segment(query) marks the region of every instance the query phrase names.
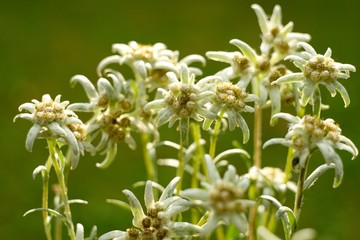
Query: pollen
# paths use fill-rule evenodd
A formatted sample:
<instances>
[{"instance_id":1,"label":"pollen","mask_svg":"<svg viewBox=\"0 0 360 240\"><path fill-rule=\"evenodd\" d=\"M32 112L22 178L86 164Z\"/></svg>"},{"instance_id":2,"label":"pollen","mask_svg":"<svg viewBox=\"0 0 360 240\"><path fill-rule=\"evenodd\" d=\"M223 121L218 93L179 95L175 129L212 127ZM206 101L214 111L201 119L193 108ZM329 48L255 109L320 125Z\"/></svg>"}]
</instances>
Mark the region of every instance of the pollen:
<instances>
[{"instance_id":1,"label":"pollen","mask_svg":"<svg viewBox=\"0 0 360 240\"><path fill-rule=\"evenodd\" d=\"M220 180L220 181L216 183L215 187L211 190L210 195L211 200L214 208L219 214L226 213L230 213L237 212L241 211L242 207L240 203L236 201L242 198L243 194L240 189L233 184L228 182L225 182Z\"/></svg>"},{"instance_id":2,"label":"pollen","mask_svg":"<svg viewBox=\"0 0 360 240\"><path fill-rule=\"evenodd\" d=\"M304 72L305 77L317 82L320 81L335 81L336 79L336 68L334 65L334 60L331 58L325 58L325 57L321 55L317 55L312 59L310 59L305 67Z\"/></svg>"},{"instance_id":3,"label":"pollen","mask_svg":"<svg viewBox=\"0 0 360 240\"><path fill-rule=\"evenodd\" d=\"M63 122L66 118L67 117L64 111L66 109L59 103L55 102L51 100L47 100L47 101L35 103L35 116L37 121L40 122L46 123L50 123L54 121L61 122Z\"/></svg>"},{"instance_id":4,"label":"pollen","mask_svg":"<svg viewBox=\"0 0 360 240\"><path fill-rule=\"evenodd\" d=\"M221 82L216 85L216 101L226 106L226 107L235 109L237 111L241 112L244 108L246 105L244 101L248 94L239 87L229 82Z\"/></svg>"}]
</instances>

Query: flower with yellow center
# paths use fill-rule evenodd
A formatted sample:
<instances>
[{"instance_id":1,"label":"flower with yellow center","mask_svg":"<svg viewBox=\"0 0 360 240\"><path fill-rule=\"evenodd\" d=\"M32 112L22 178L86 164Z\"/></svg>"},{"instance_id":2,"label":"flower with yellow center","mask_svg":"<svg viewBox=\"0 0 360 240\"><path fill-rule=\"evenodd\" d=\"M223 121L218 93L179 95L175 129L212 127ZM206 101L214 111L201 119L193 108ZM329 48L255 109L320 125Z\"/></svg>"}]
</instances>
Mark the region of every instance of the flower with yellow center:
<instances>
[{"instance_id":1,"label":"flower with yellow center","mask_svg":"<svg viewBox=\"0 0 360 240\"><path fill-rule=\"evenodd\" d=\"M345 87L337 80L342 79L346 79L350 77L350 71L355 72L356 70L354 66L350 64L344 64L336 62L331 58L332 51L329 47L324 55L317 54L313 47L307 43L303 42L297 44L305 49L300 55L290 55L284 59L293 61L294 65L299 68L302 72L287 74L279 78L271 84L291 83L296 82L301 82L300 90L301 92L301 98L300 102L304 107L311 99L313 104L317 104L316 108L320 109L321 101L316 100L320 97L319 85L323 85L326 87L333 97L339 92L343 100L346 108L350 103L350 99Z\"/></svg>"},{"instance_id":2,"label":"flower with yellow center","mask_svg":"<svg viewBox=\"0 0 360 240\"><path fill-rule=\"evenodd\" d=\"M57 95L53 101L49 94L44 94L41 101L33 99L31 103L25 103L19 106L19 111L26 111L29 113L21 113L15 116L14 120L21 118L31 121L34 125L30 129L27 135L25 146L27 150L31 152L36 138L41 137L52 139L64 139L71 149L73 154L72 168L76 167L79 159L80 153L79 141L83 141L83 138L77 139L78 134L74 130L72 126L79 124L79 126L83 124L74 112L68 109L69 101L60 101L62 95Z\"/></svg>"},{"instance_id":3,"label":"flower with yellow center","mask_svg":"<svg viewBox=\"0 0 360 240\"><path fill-rule=\"evenodd\" d=\"M255 102L258 98L256 95L247 93L246 91L239 86L228 81L216 81L215 84L215 94L211 100L212 104L209 111L215 114L224 113L223 117L228 121L229 128L232 132L236 127L240 127L243 133L243 142L245 143L249 140L250 132L247 124L245 120L242 115L242 113L247 112L254 112L254 108L246 104L249 102ZM214 119L206 119L204 122L204 129L208 129L212 123Z\"/></svg>"},{"instance_id":4,"label":"flower with yellow center","mask_svg":"<svg viewBox=\"0 0 360 240\"><path fill-rule=\"evenodd\" d=\"M344 150L352 154L353 160L358 154L358 150L352 141L341 134L341 128L331 119L322 120L312 116L306 115L302 118L296 117L286 113L278 113L272 117L281 118L286 120L291 123L285 138L273 138L264 143L263 148L273 144L281 144L294 149L293 167L296 169L305 167L306 162L311 153L319 149L321 153L328 165L335 164L335 172L334 187L338 186L341 182L343 175L343 165L340 156L336 153L335 149Z\"/></svg>"},{"instance_id":5,"label":"flower with yellow center","mask_svg":"<svg viewBox=\"0 0 360 240\"><path fill-rule=\"evenodd\" d=\"M179 194L182 196L190 199L193 206L203 207L209 210L209 216L206 223L202 226L203 230L203 233L209 236L221 221L223 221L225 225L233 224L240 232L246 234L248 227L248 222L245 213L249 207L256 203L255 202L245 199L245 194L249 186L249 178L241 178L237 175L235 167L230 164L222 179L213 161L209 155L205 155L205 159L210 181L201 183L204 188L190 188L183 191Z\"/></svg>"}]
</instances>

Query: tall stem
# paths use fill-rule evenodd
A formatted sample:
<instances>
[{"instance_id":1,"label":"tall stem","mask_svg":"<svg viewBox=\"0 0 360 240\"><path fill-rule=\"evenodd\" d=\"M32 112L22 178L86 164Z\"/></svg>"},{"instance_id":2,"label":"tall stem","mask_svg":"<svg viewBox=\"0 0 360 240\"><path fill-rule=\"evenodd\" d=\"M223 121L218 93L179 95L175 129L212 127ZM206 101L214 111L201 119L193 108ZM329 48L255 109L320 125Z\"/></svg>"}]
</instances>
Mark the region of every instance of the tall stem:
<instances>
[{"instance_id":1,"label":"tall stem","mask_svg":"<svg viewBox=\"0 0 360 240\"><path fill-rule=\"evenodd\" d=\"M220 129L222 119L225 112L225 108L222 108L219 115L219 119L216 121L213 133L211 134L210 141L209 155L213 158L215 157L216 145L217 140Z\"/></svg>"},{"instance_id":2,"label":"tall stem","mask_svg":"<svg viewBox=\"0 0 360 240\"><path fill-rule=\"evenodd\" d=\"M189 131L189 118L183 118L185 119L180 119L179 127L180 131L180 147L178 155L179 163L179 165L177 169L177 176L180 177L179 183L177 185L176 193L179 194L181 189L182 189L182 186L184 171L185 164L184 159L184 147L185 149L188 145Z\"/></svg>"},{"instance_id":3,"label":"tall stem","mask_svg":"<svg viewBox=\"0 0 360 240\"><path fill-rule=\"evenodd\" d=\"M157 175L153 160L150 154L149 143L149 138L147 134L143 133L142 132L140 138L141 136L143 154L145 165L146 170L148 179L152 181L157 182Z\"/></svg>"},{"instance_id":4,"label":"tall stem","mask_svg":"<svg viewBox=\"0 0 360 240\"><path fill-rule=\"evenodd\" d=\"M71 240L75 240L75 233L74 226L72 220L71 211L67 193L67 187L65 182L65 178L63 173L63 169L65 165L65 161L64 157L62 153L57 147L56 141L54 140L48 140L48 145L52 160L53 165L57 176L61 191L61 195L64 206L64 213L67 221L66 225L68 229L68 233L70 237Z\"/></svg>"},{"instance_id":5,"label":"tall stem","mask_svg":"<svg viewBox=\"0 0 360 240\"><path fill-rule=\"evenodd\" d=\"M301 210L302 205L303 201L304 191L304 184L306 177L307 167L309 159L309 157L308 157L305 162L304 166L300 168L297 185L297 191L295 196L294 211L295 216L297 221L299 221Z\"/></svg>"},{"instance_id":6,"label":"tall stem","mask_svg":"<svg viewBox=\"0 0 360 240\"><path fill-rule=\"evenodd\" d=\"M256 168L261 168L262 156L261 157L262 149L262 110L258 103L255 103L254 123L254 146L253 144L254 152L254 157L253 155L254 161L254 166L258 167Z\"/></svg>"},{"instance_id":7,"label":"tall stem","mask_svg":"<svg viewBox=\"0 0 360 240\"><path fill-rule=\"evenodd\" d=\"M42 195L42 207L43 209L47 209L48 207L48 201L49 181L49 173L51 169L52 165L51 157L49 155L49 157L47 160L45 165L46 169L46 173L43 172L42 175L43 180ZM46 237L49 240L53 239L52 238L51 231L51 224L48 211L43 211L42 216L43 214L43 221Z\"/></svg>"}]
</instances>

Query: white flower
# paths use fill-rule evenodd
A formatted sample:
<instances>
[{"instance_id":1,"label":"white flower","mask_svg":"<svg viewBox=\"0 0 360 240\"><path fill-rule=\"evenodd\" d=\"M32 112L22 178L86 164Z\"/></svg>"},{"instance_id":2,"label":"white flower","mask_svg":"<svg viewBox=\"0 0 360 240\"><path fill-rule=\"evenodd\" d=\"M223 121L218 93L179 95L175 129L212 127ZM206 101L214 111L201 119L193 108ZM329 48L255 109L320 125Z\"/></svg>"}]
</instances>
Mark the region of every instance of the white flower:
<instances>
[{"instance_id":1,"label":"white flower","mask_svg":"<svg viewBox=\"0 0 360 240\"><path fill-rule=\"evenodd\" d=\"M256 101L259 98L253 94L249 94L243 89L237 85L233 84L229 81L216 81L214 85L215 85L215 95L211 99L212 104L209 111L215 114L218 114L223 111L225 113L224 116L227 120L229 124L229 128L231 131L235 129L235 127L240 127L243 133L243 142L246 143L249 139L250 133L249 129L245 120L242 116L242 113L247 112L254 112L254 108L245 104ZM213 119L206 119L204 122L204 129L208 129L213 121Z\"/></svg>"},{"instance_id":2,"label":"white flower","mask_svg":"<svg viewBox=\"0 0 360 240\"><path fill-rule=\"evenodd\" d=\"M332 51L329 47L324 55L317 54L313 47L305 42L297 44L305 49L305 51L301 52L300 56L296 55L290 55L284 59L293 61L294 65L299 68L302 72L288 74L279 78L271 84L289 83L292 82L302 82L301 91L301 104L305 107L311 98L314 101L316 94L320 95L319 84L323 85L326 87L333 97L339 92L343 100L346 108L350 103L350 99L348 94L343 85L337 79L346 79L350 77L350 71L355 72L356 70L354 66L350 64L344 64L336 62L331 58Z\"/></svg>"},{"instance_id":3,"label":"white flower","mask_svg":"<svg viewBox=\"0 0 360 240\"><path fill-rule=\"evenodd\" d=\"M97 71L100 76L109 64L116 63L121 65L126 64L133 70L136 79L143 79L150 90L156 89L158 87L162 87L167 85L168 81L166 74L166 72L171 71L179 75L179 71L181 64L185 63L185 64L189 65L195 62L199 62L203 65L205 64L205 60L202 56L194 54L187 56L180 60L179 59L179 52L167 49L166 45L162 43L156 43L153 45L146 45L140 44L132 40L129 44L113 44L112 49L117 55L110 56L106 58L99 63ZM189 71L197 75L201 75L202 71L195 67L190 67Z\"/></svg>"},{"instance_id":4,"label":"white flower","mask_svg":"<svg viewBox=\"0 0 360 240\"><path fill-rule=\"evenodd\" d=\"M323 120L307 115L302 118L292 116L291 114L283 113L279 113L273 116L277 118L282 118L290 122L288 132L284 138L273 138L264 143L263 148L273 144L281 144L294 149L293 167L296 169L300 167L304 168L307 160L311 153L318 149L319 149L327 164L335 163L335 172L334 187L338 186L341 182L343 175L343 165L340 156L336 153L335 149L344 150L352 154L354 159L358 154L358 150L351 140L342 135L340 127L331 119L327 119Z\"/></svg>"},{"instance_id":5,"label":"white flower","mask_svg":"<svg viewBox=\"0 0 360 240\"><path fill-rule=\"evenodd\" d=\"M25 103L19 106L19 111L26 111L29 113L21 113L15 116L14 121L18 118L22 118L30 121L34 124L28 132L25 146L27 150L31 152L32 150L35 139L39 137L60 139L61 138L65 139L66 143L68 143L72 151L73 156L72 167L76 167L79 159L80 153L79 141L83 141L84 138L79 139L71 129L74 124L83 124L74 112L68 109L69 101L65 101L61 102L61 95L57 95L53 101L49 94L42 95L42 101L40 101L33 99L31 103Z\"/></svg>"},{"instance_id":6,"label":"white flower","mask_svg":"<svg viewBox=\"0 0 360 240\"><path fill-rule=\"evenodd\" d=\"M249 185L249 178L240 178L236 173L236 169L231 165L229 165L227 170L222 179L213 161L209 155L206 155L205 158L210 182L202 182L204 189L193 188L182 191L180 195L187 198L191 199L194 206L200 206L209 210L209 216L206 223L202 226L204 235L210 235L220 222L222 221L227 225L234 224L239 231L246 234L248 228L248 224L246 216L244 212L246 211L247 207L252 206L254 202L243 198Z\"/></svg>"},{"instance_id":7,"label":"white flower","mask_svg":"<svg viewBox=\"0 0 360 240\"><path fill-rule=\"evenodd\" d=\"M262 7L256 4L253 4L252 7L256 13L262 34L262 42L260 48L262 53L266 55L269 53L272 48L274 48L274 52L271 58L271 63L274 64L281 60L285 55L295 52L298 42L305 42L310 40L310 35L301 33L292 32L294 24L290 22L284 26L282 24L282 17L281 8L278 4L274 7L273 12L270 18L268 18Z\"/></svg>"},{"instance_id":8,"label":"white flower","mask_svg":"<svg viewBox=\"0 0 360 240\"><path fill-rule=\"evenodd\" d=\"M98 240L119 239L127 239L131 240L152 239L156 240L169 239L177 237L188 237L198 235L201 231L201 227L185 222L174 222L173 217L182 212L186 211L189 208L188 201L178 196L173 196L174 191L179 180L179 177L175 177L163 191L158 201L154 201L153 184L150 180L146 184L144 198L147 211L145 213L139 201L131 191L125 189L123 192L128 199L134 217L132 223L134 227L130 228L126 232L117 230L109 232L101 236Z\"/></svg>"},{"instance_id":9,"label":"white flower","mask_svg":"<svg viewBox=\"0 0 360 240\"><path fill-rule=\"evenodd\" d=\"M89 103L72 103L68 108L74 111L85 112L91 112L95 115L87 122L87 131L90 136L91 134L91 139L95 139L98 134L101 134L100 140L97 144L95 148L98 151L102 151L102 154L106 154L106 156L102 163L97 164L98 167L105 168L112 163L117 153L117 144L123 140L130 148L135 149L136 145L135 141L131 135L132 130L137 129L137 122L133 116L129 113L134 107L134 101L132 93L132 90L121 74L115 71L107 71L107 77L111 79L113 84L112 84L105 78L99 78L97 82L97 90L95 87L87 77L80 75L74 76L71 80L71 84L81 83L89 99Z\"/></svg>"},{"instance_id":10,"label":"white flower","mask_svg":"<svg viewBox=\"0 0 360 240\"><path fill-rule=\"evenodd\" d=\"M183 64L181 68L180 77L180 81L177 77L176 74L172 72L168 72L167 75L170 81L169 90L161 89L158 90L162 93L162 99L153 100L145 105L144 110L154 110L157 115L156 120L157 127L169 122L169 128L179 119L194 118L197 122L207 118L216 119L217 115L211 112L204 106L214 94L210 89L208 83L219 78L215 76L210 76L202 79L195 83L195 76L189 72L187 65Z\"/></svg>"}]
</instances>

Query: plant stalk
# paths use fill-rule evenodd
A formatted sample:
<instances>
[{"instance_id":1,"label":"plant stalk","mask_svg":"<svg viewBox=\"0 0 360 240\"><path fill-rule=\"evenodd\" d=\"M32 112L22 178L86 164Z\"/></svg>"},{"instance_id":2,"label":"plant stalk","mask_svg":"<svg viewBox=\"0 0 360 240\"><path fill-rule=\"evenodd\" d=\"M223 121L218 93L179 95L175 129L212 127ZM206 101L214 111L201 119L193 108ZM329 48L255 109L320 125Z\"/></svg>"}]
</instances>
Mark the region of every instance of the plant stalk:
<instances>
[{"instance_id":1,"label":"plant stalk","mask_svg":"<svg viewBox=\"0 0 360 240\"><path fill-rule=\"evenodd\" d=\"M300 170L298 178L297 187L297 191L295 196L294 211L295 216L298 223L300 217L301 209L303 203L304 189L304 184L306 177L307 167L309 159L309 157L308 157L305 162L304 167L301 167Z\"/></svg>"},{"instance_id":2,"label":"plant stalk","mask_svg":"<svg viewBox=\"0 0 360 240\"><path fill-rule=\"evenodd\" d=\"M68 223L66 225L68 229L68 233L70 237L71 240L75 240L75 235L74 224L73 226L71 211L67 193L67 189L63 172L63 169L65 165L65 161L64 157L62 153L57 147L56 141L54 140L48 140L49 152L50 150L53 165L57 176L61 191L61 196L64 206L64 213Z\"/></svg>"}]
</instances>

